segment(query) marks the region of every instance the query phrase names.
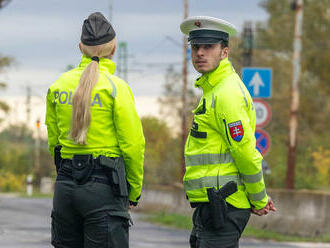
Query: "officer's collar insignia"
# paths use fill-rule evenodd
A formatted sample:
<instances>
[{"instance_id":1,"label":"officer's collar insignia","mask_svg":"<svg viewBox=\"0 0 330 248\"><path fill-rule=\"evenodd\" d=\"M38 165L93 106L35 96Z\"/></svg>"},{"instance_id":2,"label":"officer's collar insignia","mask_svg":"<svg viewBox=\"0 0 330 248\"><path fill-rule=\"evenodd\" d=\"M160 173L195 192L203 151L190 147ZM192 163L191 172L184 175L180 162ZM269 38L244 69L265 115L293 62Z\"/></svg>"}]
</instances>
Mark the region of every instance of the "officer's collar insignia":
<instances>
[{"instance_id":1,"label":"officer's collar insignia","mask_svg":"<svg viewBox=\"0 0 330 248\"><path fill-rule=\"evenodd\" d=\"M238 142L240 142L242 139L244 135L244 131L243 126L241 120L234 122L228 124L229 129L232 139Z\"/></svg>"}]
</instances>

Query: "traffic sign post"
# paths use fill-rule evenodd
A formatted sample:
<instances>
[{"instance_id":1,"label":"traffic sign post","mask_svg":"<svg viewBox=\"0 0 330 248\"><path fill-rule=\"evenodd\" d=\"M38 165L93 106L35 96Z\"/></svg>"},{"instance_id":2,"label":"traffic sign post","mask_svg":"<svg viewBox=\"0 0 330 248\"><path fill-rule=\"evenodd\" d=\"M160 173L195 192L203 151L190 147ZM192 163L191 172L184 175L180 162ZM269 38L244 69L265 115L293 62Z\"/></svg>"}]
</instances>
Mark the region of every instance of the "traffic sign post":
<instances>
[{"instance_id":1,"label":"traffic sign post","mask_svg":"<svg viewBox=\"0 0 330 248\"><path fill-rule=\"evenodd\" d=\"M245 85L249 91L250 95L254 98L269 98L271 97L272 75L272 69L270 68L254 68L246 67L242 69L242 80Z\"/></svg>"},{"instance_id":2,"label":"traffic sign post","mask_svg":"<svg viewBox=\"0 0 330 248\"><path fill-rule=\"evenodd\" d=\"M271 117L271 109L267 102L263 101L265 100L257 99L255 99L253 100L256 113L256 126L259 128L267 126L267 125L270 121Z\"/></svg>"},{"instance_id":3,"label":"traffic sign post","mask_svg":"<svg viewBox=\"0 0 330 248\"><path fill-rule=\"evenodd\" d=\"M270 137L268 133L264 130L260 129L257 129L255 133L256 143L256 147L259 152L264 156L266 155L269 150L271 143Z\"/></svg>"}]
</instances>

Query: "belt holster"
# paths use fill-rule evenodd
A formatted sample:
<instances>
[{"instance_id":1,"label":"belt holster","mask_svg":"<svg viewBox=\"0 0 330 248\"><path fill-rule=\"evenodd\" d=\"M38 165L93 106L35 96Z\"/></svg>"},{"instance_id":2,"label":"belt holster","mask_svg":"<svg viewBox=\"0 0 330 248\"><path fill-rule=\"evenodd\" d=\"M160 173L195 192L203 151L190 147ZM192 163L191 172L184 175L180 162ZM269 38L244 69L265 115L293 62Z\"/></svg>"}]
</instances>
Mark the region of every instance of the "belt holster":
<instances>
[{"instance_id":1,"label":"belt holster","mask_svg":"<svg viewBox=\"0 0 330 248\"><path fill-rule=\"evenodd\" d=\"M99 158L100 164L103 168L104 169L109 181L111 184L115 195L123 197L127 197L128 195L128 185L126 177L125 166L125 165L124 161L122 157L110 158L104 156L100 156Z\"/></svg>"},{"instance_id":2,"label":"belt holster","mask_svg":"<svg viewBox=\"0 0 330 248\"><path fill-rule=\"evenodd\" d=\"M60 153L62 146L56 146L54 149L54 161L56 168L56 170L57 174L61 166L62 161L61 152Z\"/></svg>"},{"instance_id":3,"label":"belt holster","mask_svg":"<svg viewBox=\"0 0 330 248\"><path fill-rule=\"evenodd\" d=\"M93 171L95 166L94 161L92 154L87 154L89 155L74 155L72 161L72 176L74 181L78 184L84 184L87 182Z\"/></svg>"},{"instance_id":4,"label":"belt holster","mask_svg":"<svg viewBox=\"0 0 330 248\"><path fill-rule=\"evenodd\" d=\"M212 219L213 226L216 230L220 229L224 226L227 215L228 208L225 199L229 196L237 191L237 185L234 181L230 181L217 191L215 188L208 188L207 190L208 198L210 203L210 207Z\"/></svg>"}]
</instances>

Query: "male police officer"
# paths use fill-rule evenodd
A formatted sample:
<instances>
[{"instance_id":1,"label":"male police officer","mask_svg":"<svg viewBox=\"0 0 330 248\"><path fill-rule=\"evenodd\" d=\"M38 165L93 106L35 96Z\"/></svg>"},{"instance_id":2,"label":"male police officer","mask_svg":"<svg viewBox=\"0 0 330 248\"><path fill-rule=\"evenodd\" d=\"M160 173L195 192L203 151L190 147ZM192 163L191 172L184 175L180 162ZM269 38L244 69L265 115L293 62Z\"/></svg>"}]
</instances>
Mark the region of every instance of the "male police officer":
<instances>
[{"instance_id":1,"label":"male police officer","mask_svg":"<svg viewBox=\"0 0 330 248\"><path fill-rule=\"evenodd\" d=\"M254 135L256 119L256 115L251 96L228 60L228 46L229 36L236 33L236 29L232 24L220 19L202 16L185 19L180 27L182 32L189 36L188 40L191 44L192 62L195 69L203 75L195 81L195 86L203 89L203 96L197 108L193 111L194 115L193 124L186 142L185 153L186 172L184 178L184 188L192 207L196 208L193 217L194 227L190 239L190 247L210 247L233 248L238 247L238 241L249 219L252 205L252 212L260 216L276 210L272 201L266 193L262 170L262 156L256 149L256 141Z\"/></svg>"}]
</instances>

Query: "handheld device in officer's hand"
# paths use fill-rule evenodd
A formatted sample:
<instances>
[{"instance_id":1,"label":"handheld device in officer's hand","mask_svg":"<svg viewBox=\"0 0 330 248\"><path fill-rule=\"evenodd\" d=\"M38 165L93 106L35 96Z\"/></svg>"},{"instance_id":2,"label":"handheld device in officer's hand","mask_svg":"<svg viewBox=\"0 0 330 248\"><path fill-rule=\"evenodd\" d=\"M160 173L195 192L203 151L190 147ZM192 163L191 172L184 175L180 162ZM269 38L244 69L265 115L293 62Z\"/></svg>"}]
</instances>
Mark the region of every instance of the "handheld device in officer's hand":
<instances>
[{"instance_id":1,"label":"handheld device in officer's hand","mask_svg":"<svg viewBox=\"0 0 330 248\"><path fill-rule=\"evenodd\" d=\"M225 199L229 196L237 191L237 186L236 182L232 181L230 181L217 191L215 188L208 188L207 191L208 196L210 204L211 213L212 217L213 225L215 229L219 229L223 227L224 225L227 211L227 207Z\"/></svg>"}]
</instances>

